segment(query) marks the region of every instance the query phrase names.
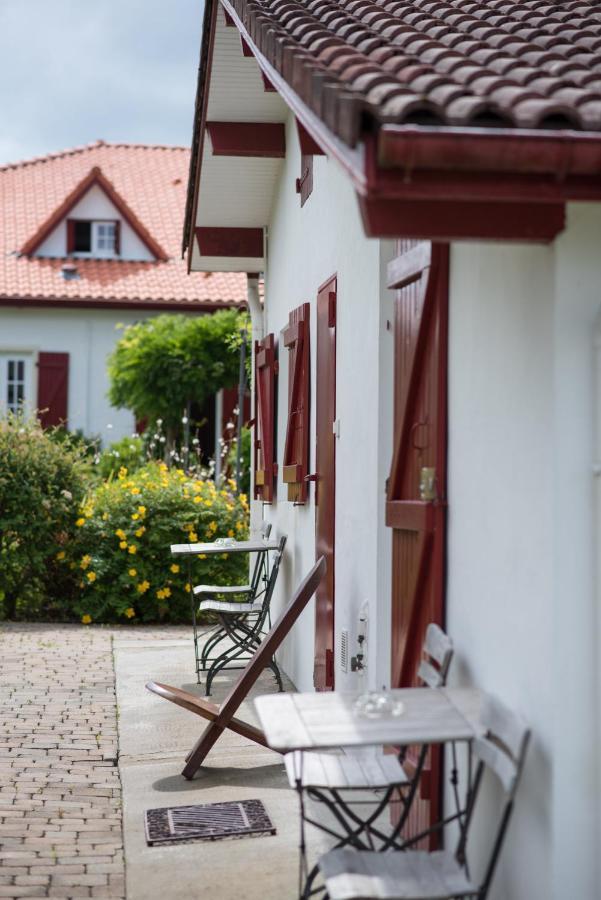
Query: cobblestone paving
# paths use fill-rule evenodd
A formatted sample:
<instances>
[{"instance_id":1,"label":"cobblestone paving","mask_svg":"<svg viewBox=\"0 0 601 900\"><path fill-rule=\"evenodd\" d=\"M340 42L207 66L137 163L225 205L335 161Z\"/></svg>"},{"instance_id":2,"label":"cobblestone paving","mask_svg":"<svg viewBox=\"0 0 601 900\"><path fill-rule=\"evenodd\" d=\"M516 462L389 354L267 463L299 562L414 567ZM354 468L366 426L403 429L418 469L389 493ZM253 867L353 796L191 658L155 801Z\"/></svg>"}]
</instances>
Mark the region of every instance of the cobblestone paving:
<instances>
[{"instance_id":1,"label":"cobblestone paving","mask_svg":"<svg viewBox=\"0 0 601 900\"><path fill-rule=\"evenodd\" d=\"M117 766L118 745L111 630L73 626L9 625L0 625L0 898L43 897L80 898L87 897L124 898L124 870L121 813L121 791Z\"/></svg>"}]
</instances>

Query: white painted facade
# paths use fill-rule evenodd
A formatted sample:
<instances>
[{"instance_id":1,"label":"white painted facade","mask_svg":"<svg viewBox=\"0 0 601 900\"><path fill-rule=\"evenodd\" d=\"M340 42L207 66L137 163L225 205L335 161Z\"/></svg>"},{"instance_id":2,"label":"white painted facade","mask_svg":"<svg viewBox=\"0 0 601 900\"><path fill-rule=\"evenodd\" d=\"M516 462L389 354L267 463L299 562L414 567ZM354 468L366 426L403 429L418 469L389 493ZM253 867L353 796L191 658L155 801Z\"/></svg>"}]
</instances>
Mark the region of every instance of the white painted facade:
<instances>
[{"instance_id":1,"label":"white painted facade","mask_svg":"<svg viewBox=\"0 0 601 900\"><path fill-rule=\"evenodd\" d=\"M100 436L105 444L131 434L136 426L131 411L112 408L107 396L109 381L107 373L107 360L123 332L116 326L131 324L151 316L152 312L106 309L75 310L55 308L1 307L0 312L0 353L23 354L30 361L32 376L30 384L31 391L28 409L37 408L37 370L35 365L39 352L69 353L68 422L70 430L80 430L87 436Z\"/></svg>"},{"instance_id":2,"label":"white painted facade","mask_svg":"<svg viewBox=\"0 0 601 900\"><path fill-rule=\"evenodd\" d=\"M523 715L533 728L533 741L513 820L491 895L492 900L532 900L598 897L601 880L598 858L601 845L601 664L600 491L593 476L593 463L601 463L601 313L601 207L583 204L569 206L566 231L550 246L464 243L451 246L449 370L449 517L447 572L447 628L457 646L451 681L490 690ZM287 123L287 151L269 222L264 331L280 337L290 311L307 300L311 305L312 410L309 471L315 471L315 317L317 288L333 274L338 276L337 327L337 416L341 423L336 462L336 656L341 628L348 628L354 654L359 610L366 599L369 606L368 681L373 686L390 683L391 535L384 523L385 482L391 458L392 428L392 293L385 289L385 264L392 254L391 244L365 238L353 189L342 171L324 157L314 157L314 191L302 209L294 186L301 162L293 118ZM288 534L288 546L278 588L277 604L289 595L315 559L315 512L312 486L305 507L289 503L280 478L277 501L262 509L278 534ZM282 650L281 662L300 690L312 690L314 607L308 608ZM277 458L281 470L286 421L288 381L288 354L280 339ZM478 858L499 803L494 785L485 784L486 816L475 830ZM356 676L342 673L335 661L336 688L348 689L357 684Z\"/></svg>"},{"instance_id":3,"label":"white painted facade","mask_svg":"<svg viewBox=\"0 0 601 900\"><path fill-rule=\"evenodd\" d=\"M154 261L155 257L133 229L121 215L104 191L97 185L93 185L80 200L70 211L67 218L94 221L110 220L120 222L120 248L119 259L134 261ZM67 256L67 226L65 217L41 244L35 253L36 256L62 258Z\"/></svg>"}]
</instances>

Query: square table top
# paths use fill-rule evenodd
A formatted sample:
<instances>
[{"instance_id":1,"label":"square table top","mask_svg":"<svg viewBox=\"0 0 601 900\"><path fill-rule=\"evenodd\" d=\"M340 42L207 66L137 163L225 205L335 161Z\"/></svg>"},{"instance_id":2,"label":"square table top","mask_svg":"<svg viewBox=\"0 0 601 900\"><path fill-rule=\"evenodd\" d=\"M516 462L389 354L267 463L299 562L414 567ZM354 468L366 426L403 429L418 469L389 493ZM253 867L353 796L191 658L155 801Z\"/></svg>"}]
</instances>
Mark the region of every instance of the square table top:
<instances>
[{"instance_id":1,"label":"square table top","mask_svg":"<svg viewBox=\"0 0 601 900\"><path fill-rule=\"evenodd\" d=\"M206 543L191 543L175 544L171 545L171 553L175 555L211 554L249 552L263 552L271 550L278 550L280 543L279 541L266 541L258 539L259 540L236 541L235 544L226 546L222 545L218 545L214 542Z\"/></svg>"},{"instance_id":2,"label":"square table top","mask_svg":"<svg viewBox=\"0 0 601 900\"><path fill-rule=\"evenodd\" d=\"M422 687L393 690L391 694L405 706L400 716L367 718L354 713L353 708L358 693L325 692L311 693L281 693L262 696L255 700L256 709L269 746L276 751L312 750L389 744L399 746L442 743L446 741L470 741L484 731L478 724L480 707L485 695L477 689L465 688L433 688Z\"/></svg>"}]
</instances>

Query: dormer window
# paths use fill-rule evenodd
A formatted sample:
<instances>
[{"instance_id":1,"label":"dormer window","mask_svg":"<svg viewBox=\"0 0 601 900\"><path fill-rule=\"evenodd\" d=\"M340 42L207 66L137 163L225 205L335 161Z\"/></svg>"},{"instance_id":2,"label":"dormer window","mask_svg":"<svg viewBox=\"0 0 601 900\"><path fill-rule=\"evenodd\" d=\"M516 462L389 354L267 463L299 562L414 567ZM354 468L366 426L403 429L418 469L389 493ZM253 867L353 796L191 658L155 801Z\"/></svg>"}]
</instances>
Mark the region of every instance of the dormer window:
<instances>
[{"instance_id":1,"label":"dormer window","mask_svg":"<svg viewBox=\"0 0 601 900\"><path fill-rule=\"evenodd\" d=\"M119 255L119 222L110 220L95 221L75 219L67 219L67 254L72 255L106 258L112 258Z\"/></svg>"}]
</instances>

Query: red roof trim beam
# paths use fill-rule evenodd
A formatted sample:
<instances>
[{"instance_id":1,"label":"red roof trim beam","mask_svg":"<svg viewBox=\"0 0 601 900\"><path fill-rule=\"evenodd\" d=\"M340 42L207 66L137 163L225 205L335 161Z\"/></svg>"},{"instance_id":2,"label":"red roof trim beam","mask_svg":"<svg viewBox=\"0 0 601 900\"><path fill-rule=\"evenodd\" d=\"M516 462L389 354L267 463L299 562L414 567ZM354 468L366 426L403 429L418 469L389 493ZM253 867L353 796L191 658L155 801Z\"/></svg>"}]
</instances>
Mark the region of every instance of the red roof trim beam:
<instances>
[{"instance_id":1,"label":"red roof trim beam","mask_svg":"<svg viewBox=\"0 0 601 900\"><path fill-rule=\"evenodd\" d=\"M213 156L284 158L286 149L285 142L285 125L277 123L208 122L206 127L210 137Z\"/></svg>"},{"instance_id":2,"label":"red roof trim beam","mask_svg":"<svg viewBox=\"0 0 601 900\"><path fill-rule=\"evenodd\" d=\"M83 180L67 196L62 203L40 227L36 233L24 244L20 251L22 255L31 256L39 246L93 186L100 187L130 226L159 261L167 261L169 256L152 236L117 192L112 184L103 174L99 167L95 166Z\"/></svg>"}]
</instances>

